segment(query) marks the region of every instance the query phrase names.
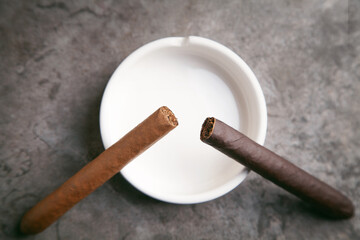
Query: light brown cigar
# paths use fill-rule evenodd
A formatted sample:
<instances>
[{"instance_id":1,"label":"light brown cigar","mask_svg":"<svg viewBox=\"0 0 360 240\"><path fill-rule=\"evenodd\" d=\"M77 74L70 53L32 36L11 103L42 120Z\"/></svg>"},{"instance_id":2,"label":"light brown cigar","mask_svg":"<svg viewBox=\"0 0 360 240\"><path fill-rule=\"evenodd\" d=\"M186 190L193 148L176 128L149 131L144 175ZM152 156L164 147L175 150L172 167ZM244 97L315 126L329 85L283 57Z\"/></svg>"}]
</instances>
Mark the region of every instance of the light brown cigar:
<instances>
[{"instance_id":1,"label":"light brown cigar","mask_svg":"<svg viewBox=\"0 0 360 240\"><path fill-rule=\"evenodd\" d=\"M330 186L323 182L271 151L258 144L247 137L243 134L217 119L213 118L207 118L204 123L201 132L201 140L217 149L257 173L305 201L313 205L317 210L330 217L340 219L353 217L354 213L354 207L350 199Z\"/></svg>"},{"instance_id":2,"label":"light brown cigar","mask_svg":"<svg viewBox=\"0 0 360 240\"><path fill-rule=\"evenodd\" d=\"M41 232L54 222L73 206L103 184L121 170L127 164L133 159L147 149L173 129L178 125L177 119L168 107L161 107L136 127L117 142L89 163L73 176L69 179L56 190L46 197L26 213L22 219L20 227L22 232L26 234L35 234Z\"/></svg>"}]
</instances>

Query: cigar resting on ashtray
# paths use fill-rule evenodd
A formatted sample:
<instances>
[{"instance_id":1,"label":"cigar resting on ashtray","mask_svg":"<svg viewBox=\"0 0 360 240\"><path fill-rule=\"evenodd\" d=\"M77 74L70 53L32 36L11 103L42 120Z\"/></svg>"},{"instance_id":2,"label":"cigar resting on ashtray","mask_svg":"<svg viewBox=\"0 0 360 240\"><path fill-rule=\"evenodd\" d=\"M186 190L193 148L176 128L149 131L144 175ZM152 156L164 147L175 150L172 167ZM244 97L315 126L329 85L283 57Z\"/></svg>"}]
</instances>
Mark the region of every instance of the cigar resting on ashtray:
<instances>
[{"instance_id":1,"label":"cigar resting on ashtray","mask_svg":"<svg viewBox=\"0 0 360 240\"><path fill-rule=\"evenodd\" d=\"M20 228L24 234L35 234L42 231L54 222L73 206L103 184L121 170L128 163L164 136L178 125L175 115L166 107L161 107L131 131L89 163L57 189L42 200L25 214L21 221Z\"/></svg>"},{"instance_id":2,"label":"cigar resting on ashtray","mask_svg":"<svg viewBox=\"0 0 360 240\"><path fill-rule=\"evenodd\" d=\"M204 123L201 130L201 140L215 148L245 166L305 201L313 205L317 210L330 217L340 219L349 218L354 215L354 207L351 201L345 196L333 188L281 157L250 139L243 134L217 119L213 118L207 118Z\"/></svg>"}]
</instances>

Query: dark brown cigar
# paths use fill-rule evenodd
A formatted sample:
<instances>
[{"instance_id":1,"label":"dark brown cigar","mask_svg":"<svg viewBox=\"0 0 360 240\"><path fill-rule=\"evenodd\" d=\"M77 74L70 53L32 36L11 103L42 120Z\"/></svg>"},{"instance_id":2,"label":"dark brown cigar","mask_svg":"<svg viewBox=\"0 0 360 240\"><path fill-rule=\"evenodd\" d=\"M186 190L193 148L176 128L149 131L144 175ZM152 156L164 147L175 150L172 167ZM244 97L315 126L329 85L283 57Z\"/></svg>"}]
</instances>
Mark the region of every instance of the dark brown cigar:
<instances>
[{"instance_id":1,"label":"dark brown cigar","mask_svg":"<svg viewBox=\"0 0 360 240\"><path fill-rule=\"evenodd\" d=\"M213 118L207 118L202 126L201 135L201 140L217 149L252 170L305 201L311 204L324 214L333 218L351 218L354 214L354 208L352 202L345 196L328 185L311 175L296 166L273 152L263 147L236 130L217 119Z\"/></svg>"},{"instance_id":2,"label":"dark brown cigar","mask_svg":"<svg viewBox=\"0 0 360 240\"><path fill-rule=\"evenodd\" d=\"M26 213L21 222L21 231L26 234L33 234L41 232L55 221L77 203L103 184L122 169L128 163L164 136L178 125L177 119L168 107L161 107L135 128L113 145L84 167L56 190L41 201Z\"/></svg>"}]
</instances>

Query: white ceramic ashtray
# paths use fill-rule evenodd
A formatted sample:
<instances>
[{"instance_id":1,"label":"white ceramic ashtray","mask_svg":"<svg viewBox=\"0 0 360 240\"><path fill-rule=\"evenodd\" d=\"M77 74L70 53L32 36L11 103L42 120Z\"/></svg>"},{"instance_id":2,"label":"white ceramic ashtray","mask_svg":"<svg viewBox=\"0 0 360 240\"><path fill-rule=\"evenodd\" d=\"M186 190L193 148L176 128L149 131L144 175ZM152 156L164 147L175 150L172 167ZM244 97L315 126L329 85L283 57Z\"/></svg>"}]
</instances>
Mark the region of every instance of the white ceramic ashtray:
<instances>
[{"instance_id":1,"label":"white ceramic ashtray","mask_svg":"<svg viewBox=\"0 0 360 240\"><path fill-rule=\"evenodd\" d=\"M200 132L202 124L206 117L215 117L240 131L260 144L264 143L267 124L267 114L265 100L260 86L254 74L245 62L237 55L229 49L218 43L204 38L191 36L192 37L174 37L161 39L142 46L125 59L115 71L106 87L101 104L100 117L100 126L102 139L105 149L109 147L143 120L161 106L168 106L178 118L179 126L125 167L121 173L131 184L144 193L154 198L167 202L183 204L198 203L211 200L228 193L244 180L248 173L248 169L211 147L200 141Z\"/></svg>"}]
</instances>

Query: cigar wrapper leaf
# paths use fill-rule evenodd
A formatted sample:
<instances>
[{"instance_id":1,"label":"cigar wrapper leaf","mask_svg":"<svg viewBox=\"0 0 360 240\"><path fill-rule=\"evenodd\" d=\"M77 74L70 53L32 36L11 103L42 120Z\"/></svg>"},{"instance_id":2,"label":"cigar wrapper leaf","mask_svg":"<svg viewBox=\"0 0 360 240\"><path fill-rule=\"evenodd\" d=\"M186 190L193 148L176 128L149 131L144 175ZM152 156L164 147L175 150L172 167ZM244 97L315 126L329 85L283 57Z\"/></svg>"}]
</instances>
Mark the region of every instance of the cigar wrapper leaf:
<instances>
[{"instance_id":1,"label":"cigar wrapper leaf","mask_svg":"<svg viewBox=\"0 0 360 240\"><path fill-rule=\"evenodd\" d=\"M41 232L53 223L67 211L77 203L103 184L117 173L132 160L164 136L178 125L175 115L166 107L161 107L118 141L85 166L53 192L47 196L25 214L20 223L20 230L25 234L35 234Z\"/></svg>"},{"instance_id":2,"label":"cigar wrapper leaf","mask_svg":"<svg viewBox=\"0 0 360 240\"><path fill-rule=\"evenodd\" d=\"M245 166L269 180L313 206L322 213L332 218L340 219L351 218L354 214L354 207L351 201L344 195L327 184L323 182L271 151L253 141L238 131L219 120L214 118L207 118L203 124L200 137L203 142L208 144Z\"/></svg>"}]
</instances>

